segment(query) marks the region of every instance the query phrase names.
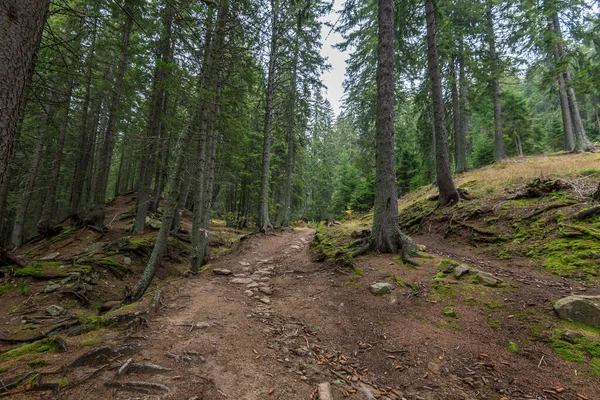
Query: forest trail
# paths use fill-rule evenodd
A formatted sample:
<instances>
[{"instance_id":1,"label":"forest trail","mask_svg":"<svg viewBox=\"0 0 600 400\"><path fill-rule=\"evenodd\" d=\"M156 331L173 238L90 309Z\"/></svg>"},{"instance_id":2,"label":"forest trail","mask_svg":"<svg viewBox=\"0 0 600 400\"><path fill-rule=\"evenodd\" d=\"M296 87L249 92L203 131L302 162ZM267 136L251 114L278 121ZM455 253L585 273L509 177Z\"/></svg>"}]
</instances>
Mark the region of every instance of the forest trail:
<instances>
[{"instance_id":1,"label":"forest trail","mask_svg":"<svg viewBox=\"0 0 600 400\"><path fill-rule=\"evenodd\" d=\"M415 270L400 265L392 255L375 255L359 259L360 275L337 269L328 263L312 263L309 245L315 232L307 229L250 237L230 254L215 261L210 268L196 277L173 281L166 285L163 306L150 320L148 327L126 335L117 330L105 332L104 344L140 343L139 353L114 359L92 379L61 392L60 399L83 399L91 393L98 399L311 399L318 383L334 381L334 398L365 399L364 388L380 399L595 399L600 398L600 388L595 378L579 374L556 356L543 340L528 343L517 352L506 351L509 339L517 342L536 321L534 310L548 309L550 300L572 292L598 293L597 289L571 287L568 281L540 270L524 269L518 262L500 269L497 262L427 236L417 238L418 242L427 244L433 257L420 259L422 265ZM452 305L460 318L444 318L445 301L433 298L432 280L437 270L437 254L467 261L485 270L492 271L514 285L508 298L506 291L482 286L469 292L471 301ZM163 384L170 390L149 389L149 396L138 389L130 391L105 387L106 382L115 381L115 372L129 358L170 368L160 374L128 373L115 382L150 382ZM373 282L392 281L401 275L404 282L412 282L412 287L397 287L391 295L374 297L367 288ZM83 378L96 370L98 366L78 368L75 372ZM216 275L216 269L228 269L232 275ZM490 321L495 321L501 329L493 329Z\"/></svg>"}]
</instances>

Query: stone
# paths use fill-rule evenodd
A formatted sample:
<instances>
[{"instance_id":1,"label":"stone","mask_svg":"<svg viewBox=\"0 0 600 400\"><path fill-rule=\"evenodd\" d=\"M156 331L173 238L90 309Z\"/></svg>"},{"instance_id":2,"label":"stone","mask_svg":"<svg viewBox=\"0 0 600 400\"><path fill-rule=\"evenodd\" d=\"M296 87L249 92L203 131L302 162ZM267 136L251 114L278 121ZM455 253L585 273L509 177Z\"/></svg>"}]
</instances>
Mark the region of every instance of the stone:
<instances>
[{"instance_id":1,"label":"stone","mask_svg":"<svg viewBox=\"0 0 600 400\"><path fill-rule=\"evenodd\" d=\"M60 255L59 251L54 253L52 253L42 258L41 260L48 261L53 260L59 257Z\"/></svg>"},{"instance_id":2,"label":"stone","mask_svg":"<svg viewBox=\"0 0 600 400\"><path fill-rule=\"evenodd\" d=\"M251 290L249 289L244 292L247 296L252 297L254 294L255 293Z\"/></svg>"},{"instance_id":3,"label":"stone","mask_svg":"<svg viewBox=\"0 0 600 400\"><path fill-rule=\"evenodd\" d=\"M108 242L97 242L93 243L84 249L84 252L88 253L93 252L95 252L103 248L109 244Z\"/></svg>"},{"instance_id":4,"label":"stone","mask_svg":"<svg viewBox=\"0 0 600 400\"><path fill-rule=\"evenodd\" d=\"M600 328L600 296L592 296L574 295L558 300L554 305L554 310L561 319L577 322L587 325Z\"/></svg>"},{"instance_id":5,"label":"stone","mask_svg":"<svg viewBox=\"0 0 600 400\"><path fill-rule=\"evenodd\" d=\"M265 304L270 304L271 302L271 300L267 297L263 297L259 298L259 301Z\"/></svg>"},{"instance_id":6,"label":"stone","mask_svg":"<svg viewBox=\"0 0 600 400\"><path fill-rule=\"evenodd\" d=\"M254 282L252 282L248 284L247 287L249 289L255 288L259 286L258 283Z\"/></svg>"},{"instance_id":7,"label":"stone","mask_svg":"<svg viewBox=\"0 0 600 400\"><path fill-rule=\"evenodd\" d=\"M161 221L148 217L146 217L146 225L151 227L152 229L159 230L161 226Z\"/></svg>"},{"instance_id":8,"label":"stone","mask_svg":"<svg viewBox=\"0 0 600 400\"><path fill-rule=\"evenodd\" d=\"M262 293L267 295L271 295L273 294L273 290L270 287L266 286L260 286L258 290Z\"/></svg>"},{"instance_id":9,"label":"stone","mask_svg":"<svg viewBox=\"0 0 600 400\"><path fill-rule=\"evenodd\" d=\"M246 285L250 283L255 282L250 278L234 278L230 280L230 283L237 284L244 284Z\"/></svg>"},{"instance_id":10,"label":"stone","mask_svg":"<svg viewBox=\"0 0 600 400\"><path fill-rule=\"evenodd\" d=\"M290 246L291 249L296 250L300 250L301 248L301 247L297 245L294 245Z\"/></svg>"},{"instance_id":11,"label":"stone","mask_svg":"<svg viewBox=\"0 0 600 400\"><path fill-rule=\"evenodd\" d=\"M494 287L499 285L503 281L491 274L484 272L480 271L476 271L477 274L481 283L486 286L489 286Z\"/></svg>"},{"instance_id":12,"label":"stone","mask_svg":"<svg viewBox=\"0 0 600 400\"><path fill-rule=\"evenodd\" d=\"M373 295L378 296L386 294L391 292L394 287L392 284L383 282L380 282L373 284L370 286L370 290Z\"/></svg>"},{"instance_id":13,"label":"stone","mask_svg":"<svg viewBox=\"0 0 600 400\"><path fill-rule=\"evenodd\" d=\"M129 257L124 257L123 262L124 265L129 266L132 264L132 259Z\"/></svg>"},{"instance_id":14,"label":"stone","mask_svg":"<svg viewBox=\"0 0 600 400\"><path fill-rule=\"evenodd\" d=\"M445 274L453 273L456 264L454 264L442 261L439 265L438 267L439 271Z\"/></svg>"},{"instance_id":15,"label":"stone","mask_svg":"<svg viewBox=\"0 0 600 400\"><path fill-rule=\"evenodd\" d=\"M119 301L113 300L115 301L108 301L103 304L102 305L100 309L102 312L106 312L111 310L115 308L118 308L121 304L121 302Z\"/></svg>"},{"instance_id":16,"label":"stone","mask_svg":"<svg viewBox=\"0 0 600 400\"><path fill-rule=\"evenodd\" d=\"M57 305L50 305L46 310L49 315L54 316L59 316L65 313L66 310L62 307Z\"/></svg>"},{"instance_id":17,"label":"stone","mask_svg":"<svg viewBox=\"0 0 600 400\"><path fill-rule=\"evenodd\" d=\"M561 338L566 341L573 344L577 342L577 340L585 336L581 333L576 331L566 330L568 331L562 333Z\"/></svg>"},{"instance_id":18,"label":"stone","mask_svg":"<svg viewBox=\"0 0 600 400\"><path fill-rule=\"evenodd\" d=\"M44 288L44 293L50 293L55 291L59 289L61 286L60 284L52 282L49 282Z\"/></svg>"},{"instance_id":19,"label":"stone","mask_svg":"<svg viewBox=\"0 0 600 400\"><path fill-rule=\"evenodd\" d=\"M250 263L249 263L245 261L239 261L239 264L242 266L250 266Z\"/></svg>"},{"instance_id":20,"label":"stone","mask_svg":"<svg viewBox=\"0 0 600 400\"><path fill-rule=\"evenodd\" d=\"M425 252L427 251L427 247L423 245L417 244L416 246L417 250L421 252Z\"/></svg>"},{"instance_id":21,"label":"stone","mask_svg":"<svg viewBox=\"0 0 600 400\"><path fill-rule=\"evenodd\" d=\"M427 367L429 371L435 374L437 374L439 375L441 371L441 369L440 365L432 362L429 362Z\"/></svg>"},{"instance_id":22,"label":"stone","mask_svg":"<svg viewBox=\"0 0 600 400\"><path fill-rule=\"evenodd\" d=\"M213 269L213 273L217 275L221 275L226 276L233 274L231 273L233 272L227 269L215 268L217 269Z\"/></svg>"},{"instance_id":23,"label":"stone","mask_svg":"<svg viewBox=\"0 0 600 400\"><path fill-rule=\"evenodd\" d=\"M461 278L463 275L467 274L470 270L470 268L465 264L460 264L460 265L454 268L454 277L457 279Z\"/></svg>"}]
</instances>

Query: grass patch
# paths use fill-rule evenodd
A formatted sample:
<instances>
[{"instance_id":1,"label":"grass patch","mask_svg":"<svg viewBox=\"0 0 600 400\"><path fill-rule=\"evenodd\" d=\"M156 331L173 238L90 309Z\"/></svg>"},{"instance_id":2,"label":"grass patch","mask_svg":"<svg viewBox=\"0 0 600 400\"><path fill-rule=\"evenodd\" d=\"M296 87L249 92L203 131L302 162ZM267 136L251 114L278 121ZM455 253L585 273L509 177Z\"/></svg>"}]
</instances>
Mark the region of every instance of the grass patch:
<instances>
[{"instance_id":1,"label":"grass patch","mask_svg":"<svg viewBox=\"0 0 600 400\"><path fill-rule=\"evenodd\" d=\"M564 360L584 364L590 368L590 373L595 376L600 376L600 329L587 327L581 324L571 323L564 323L561 328L554 329L549 343L551 347L558 356ZM568 331L577 333L569 338L566 334Z\"/></svg>"},{"instance_id":2,"label":"grass patch","mask_svg":"<svg viewBox=\"0 0 600 400\"><path fill-rule=\"evenodd\" d=\"M100 338L90 338L82 341L79 345L81 347L87 347L96 345L102 343L102 339Z\"/></svg>"},{"instance_id":3,"label":"grass patch","mask_svg":"<svg viewBox=\"0 0 600 400\"><path fill-rule=\"evenodd\" d=\"M47 360L45 359L36 359L29 362L28 363L29 366L33 368L36 368L45 366L50 364L51 363Z\"/></svg>"},{"instance_id":4,"label":"grass patch","mask_svg":"<svg viewBox=\"0 0 600 400\"><path fill-rule=\"evenodd\" d=\"M517 353L519 350L519 348L516 342L510 340L508 341L507 350L511 353Z\"/></svg>"},{"instance_id":5,"label":"grass patch","mask_svg":"<svg viewBox=\"0 0 600 400\"><path fill-rule=\"evenodd\" d=\"M57 341L55 337L40 340L32 343L26 344L16 348L0 354L0 362L16 359L24 355L33 353L52 352L56 351L58 347Z\"/></svg>"},{"instance_id":6,"label":"grass patch","mask_svg":"<svg viewBox=\"0 0 600 400\"><path fill-rule=\"evenodd\" d=\"M2 296L9 291L12 287L12 285L10 284L3 284L5 285L0 285L0 296Z\"/></svg>"}]
</instances>

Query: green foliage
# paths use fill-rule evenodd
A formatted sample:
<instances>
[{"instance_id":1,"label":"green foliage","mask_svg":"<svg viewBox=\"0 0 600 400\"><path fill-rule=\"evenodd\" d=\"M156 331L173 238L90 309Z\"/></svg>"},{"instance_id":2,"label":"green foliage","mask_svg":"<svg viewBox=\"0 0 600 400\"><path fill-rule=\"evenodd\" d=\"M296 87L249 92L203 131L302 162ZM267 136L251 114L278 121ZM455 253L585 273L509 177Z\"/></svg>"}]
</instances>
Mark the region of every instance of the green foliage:
<instances>
[{"instance_id":1,"label":"green foliage","mask_svg":"<svg viewBox=\"0 0 600 400\"><path fill-rule=\"evenodd\" d=\"M511 353L517 353L519 350L519 348L516 342L510 340L508 341L507 350Z\"/></svg>"},{"instance_id":2,"label":"green foliage","mask_svg":"<svg viewBox=\"0 0 600 400\"><path fill-rule=\"evenodd\" d=\"M12 285L8 284L3 284L5 285L0 285L0 296L1 296L8 292L12 287Z\"/></svg>"},{"instance_id":3,"label":"green foliage","mask_svg":"<svg viewBox=\"0 0 600 400\"><path fill-rule=\"evenodd\" d=\"M0 362L16 359L23 355L33 353L39 353L52 351L56 351L58 345L54 336L49 338L23 345L14 349L10 350L0 354Z\"/></svg>"}]
</instances>

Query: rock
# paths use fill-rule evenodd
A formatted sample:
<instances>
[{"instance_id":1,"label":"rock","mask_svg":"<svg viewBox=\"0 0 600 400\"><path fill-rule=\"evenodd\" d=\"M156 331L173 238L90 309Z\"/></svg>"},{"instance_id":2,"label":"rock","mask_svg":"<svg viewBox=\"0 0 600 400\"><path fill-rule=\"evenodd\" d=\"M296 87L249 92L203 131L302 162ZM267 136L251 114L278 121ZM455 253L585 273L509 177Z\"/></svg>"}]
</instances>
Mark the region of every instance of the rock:
<instances>
[{"instance_id":1,"label":"rock","mask_svg":"<svg viewBox=\"0 0 600 400\"><path fill-rule=\"evenodd\" d=\"M255 294L254 293L253 291L248 289L248 291L247 289L244 293L248 296L251 297Z\"/></svg>"},{"instance_id":2,"label":"rock","mask_svg":"<svg viewBox=\"0 0 600 400\"><path fill-rule=\"evenodd\" d=\"M454 277L457 279L461 278L462 276L466 274L470 271L470 267L465 264L460 264L460 265L454 268Z\"/></svg>"},{"instance_id":3,"label":"rock","mask_svg":"<svg viewBox=\"0 0 600 400\"><path fill-rule=\"evenodd\" d=\"M44 293L50 293L55 291L59 289L61 286L60 284L52 282L49 282L44 288Z\"/></svg>"},{"instance_id":4,"label":"rock","mask_svg":"<svg viewBox=\"0 0 600 400\"><path fill-rule=\"evenodd\" d=\"M499 285L503 281L491 274L485 272L479 271L474 271L478 276L481 283L486 286L490 286L494 287Z\"/></svg>"},{"instance_id":5,"label":"rock","mask_svg":"<svg viewBox=\"0 0 600 400\"><path fill-rule=\"evenodd\" d=\"M123 262L124 265L129 266L132 264L132 259L129 257L124 257Z\"/></svg>"},{"instance_id":6,"label":"rock","mask_svg":"<svg viewBox=\"0 0 600 400\"><path fill-rule=\"evenodd\" d=\"M230 280L230 283L237 284L248 284L254 282L251 278L234 278Z\"/></svg>"},{"instance_id":7,"label":"rock","mask_svg":"<svg viewBox=\"0 0 600 400\"><path fill-rule=\"evenodd\" d=\"M267 297L263 297L259 298L259 301L265 304L270 304L271 302L271 300Z\"/></svg>"},{"instance_id":8,"label":"rock","mask_svg":"<svg viewBox=\"0 0 600 400\"><path fill-rule=\"evenodd\" d=\"M301 248L301 247L297 245L294 245L290 246L291 249L296 250L300 250Z\"/></svg>"},{"instance_id":9,"label":"rock","mask_svg":"<svg viewBox=\"0 0 600 400\"><path fill-rule=\"evenodd\" d=\"M444 261L440 262L438 266L438 270L443 273L448 274L453 273L455 267L457 266L456 263L447 262L445 259Z\"/></svg>"},{"instance_id":10,"label":"rock","mask_svg":"<svg viewBox=\"0 0 600 400\"><path fill-rule=\"evenodd\" d=\"M42 258L41 260L48 261L53 260L59 257L60 255L59 251L54 253L52 253Z\"/></svg>"},{"instance_id":11,"label":"rock","mask_svg":"<svg viewBox=\"0 0 600 400\"><path fill-rule=\"evenodd\" d=\"M577 340L583 337L584 335L579 332L569 330L561 334L562 341L563 340L573 344L577 342Z\"/></svg>"},{"instance_id":12,"label":"rock","mask_svg":"<svg viewBox=\"0 0 600 400\"><path fill-rule=\"evenodd\" d=\"M106 312L111 310L115 308L120 306L121 303L122 302L114 300L116 301L110 301L103 303L100 309L102 312Z\"/></svg>"},{"instance_id":13,"label":"rock","mask_svg":"<svg viewBox=\"0 0 600 400\"><path fill-rule=\"evenodd\" d=\"M443 314L444 312L444 316L451 318L455 318L458 316L453 308L446 308L448 309L444 309Z\"/></svg>"},{"instance_id":14,"label":"rock","mask_svg":"<svg viewBox=\"0 0 600 400\"><path fill-rule=\"evenodd\" d=\"M250 266L250 263L249 263L245 261L239 261L239 264L242 266Z\"/></svg>"},{"instance_id":15,"label":"rock","mask_svg":"<svg viewBox=\"0 0 600 400\"><path fill-rule=\"evenodd\" d=\"M417 244L416 246L417 250L421 252L425 252L427 251L427 247L423 245Z\"/></svg>"},{"instance_id":16,"label":"rock","mask_svg":"<svg viewBox=\"0 0 600 400\"><path fill-rule=\"evenodd\" d=\"M50 305L46 310L49 315L54 316L59 316L65 313L66 310L62 307L57 305Z\"/></svg>"},{"instance_id":17,"label":"rock","mask_svg":"<svg viewBox=\"0 0 600 400\"><path fill-rule=\"evenodd\" d=\"M227 276L232 274L232 271L231 271L227 269L215 268L217 269L213 269L213 273L217 275L222 275Z\"/></svg>"},{"instance_id":18,"label":"rock","mask_svg":"<svg viewBox=\"0 0 600 400\"><path fill-rule=\"evenodd\" d=\"M394 287L392 284L383 282L380 282L373 284L370 286L370 290L373 295L378 296L386 294L391 292Z\"/></svg>"},{"instance_id":19,"label":"rock","mask_svg":"<svg viewBox=\"0 0 600 400\"><path fill-rule=\"evenodd\" d=\"M262 293L268 295L272 295L273 292L271 288L267 286L260 286L258 290Z\"/></svg>"},{"instance_id":20,"label":"rock","mask_svg":"<svg viewBox=\"0 0 600 400\"><path fill-rule=\"evenodd\" d=\"M159 230L161 226L161 221L148 217L146 217L146 225L151 227L152 229Z\"/></svg>"},{"instance_id":21,"label":"rock","mask_svg":"<svg viewBox=\"0 0 600 400\"><path fill-rule=\"evenodd\" d=\"M570 321L579 322L591 326L600 328L600 296L588 296L574 295L558 300L554 305L554 310L561 319L565 319Z\"/></svg>"},{"instance_id":22,"label":"rock","mask_svg":"<svg viewBox=\"0 0 600 400\"><path fill-rule=\"evenodd\" d=\"M259 286L258 283L254 282L252 282L248 284L247 287L249 289L255 288Z\"/></svg>"},{"instance_id":23,"label":"rock","mask_svg":"<svg viewBox=\"0 0 600 400\"><path fill-rule=\"evenodd\" d=\"M93 243L84 249L84 252L88 253L93 252L95 252L103 248L109 244L108 242L97 242Z\"/></svg>"}]
</instances>

